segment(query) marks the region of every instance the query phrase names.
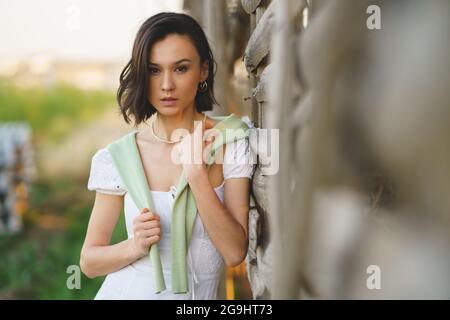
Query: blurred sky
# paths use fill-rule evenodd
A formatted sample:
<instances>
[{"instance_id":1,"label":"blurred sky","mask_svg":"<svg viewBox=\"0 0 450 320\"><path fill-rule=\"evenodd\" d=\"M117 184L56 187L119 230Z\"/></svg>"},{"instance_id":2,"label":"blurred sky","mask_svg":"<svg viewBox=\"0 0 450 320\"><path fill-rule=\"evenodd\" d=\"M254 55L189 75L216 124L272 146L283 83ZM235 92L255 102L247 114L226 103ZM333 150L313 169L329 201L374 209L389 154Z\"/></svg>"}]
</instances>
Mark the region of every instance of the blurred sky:
<instances>
[{"instance_id":1,"label":"blurred sky","mask_svg":"<svg viewBox=\"0 0 450 320\"><path fill-rule=\"evenodd\" d=\"M0 58L25 58L34 55L45 55L58 60L93 61L110 61L125 60L129 58L134 37L141 23L150 16L161 11L181 11L182 0L35 0L0 0Z\"/></svg>"}]
</instances>

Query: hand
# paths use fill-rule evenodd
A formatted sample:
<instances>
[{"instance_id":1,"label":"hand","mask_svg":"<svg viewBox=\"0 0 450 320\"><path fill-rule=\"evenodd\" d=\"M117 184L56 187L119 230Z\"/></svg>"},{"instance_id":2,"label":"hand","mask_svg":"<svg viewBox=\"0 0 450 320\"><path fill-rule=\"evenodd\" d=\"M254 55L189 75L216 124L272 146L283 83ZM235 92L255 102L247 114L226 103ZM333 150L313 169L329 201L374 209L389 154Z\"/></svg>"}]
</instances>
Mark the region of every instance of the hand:
<instances>
[{"instance_id":1,"label":"hand","mask_svg":"<svg viewBox=\"0 0 450 320\"><path fill-rule=\"evenodd\" d=\"M150 248L152 244L159 242L161 236L160 217L156 213L152 213L145 207L140 213L133 221L133 228L134 236L133 240L134 248L137 258L140 258L148 254Z\"/></svg>"},{"instance_id":2,"label":"hand","mask_svg":"<svg viewBox=\"0 0 450 320\"><path fill-rule=\"evenodd\" d=\"M213 128L213 124L208 118L203 127L203 122L199 124L195 127L194 132L183 137L181 141L175 146L174 151L176 155L176 159L177 163L182 164L187 181L193 179L197 176L206 172L206 157L210 150L210 146L213 142L215 137L218 133L213 130L208 130ZM209 138L204 140L205 135Z\"/></svg>"}]
</instances>

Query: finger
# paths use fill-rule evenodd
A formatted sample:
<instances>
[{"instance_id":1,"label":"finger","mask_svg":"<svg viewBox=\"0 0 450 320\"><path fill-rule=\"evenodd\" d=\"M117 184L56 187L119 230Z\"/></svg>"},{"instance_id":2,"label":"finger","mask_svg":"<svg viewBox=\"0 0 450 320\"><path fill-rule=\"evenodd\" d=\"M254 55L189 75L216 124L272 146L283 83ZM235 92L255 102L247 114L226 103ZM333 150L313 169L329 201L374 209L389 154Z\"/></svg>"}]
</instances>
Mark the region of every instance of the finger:
<instances>
[{"instance_id":1,"label":"finger","mask_svg":"<svg viewBox=\"0 0 450 320\"><path fill-rule=\"evenodd\" d=\"M209 137L209 138L205 140L204 147L205 152L204 150L204 152L209 153L211 152L212 144L213 146L214 139L213 137Z\"/></svg>"},{"instance_id":2,"label":"finger","mask_svg":"<svg viewBox=\"0 0 450 320\"><path fill-rule=\"evenodd\" d=\"M204 159L208 159L212 156L213 148L215 140L219 137L221 133L216 129L212 129L205 132L205 142L203 154L204 155ZM205 160L206 163L209 160Z\"/></svg>"},{"instance_id":3,"label":"finger","mask_svg":"<svg viewBox=\"0 0 450 320\"><path fill-rule=\"evenodd\" d=\"M159 222L160 218L159 215L153 212L147 214L148 216L148 220L158 220Z\"/></svg>"},{"instance_id":4,"label":"finger","mask_svg":"<svg viewBox=\"0 0 450 320\"><path fill-rule=\"evenodd\" d=\"M203 122L202 125L202 137L205 137L205 132L208 130L213 128L214 127L214 123L208 119L206 119L203 126Z\"/></svg>"},{"instance_id":5,"label":"finger","mask_svg":"<svg viewBox=\"0 0 450 320\"><path fill-rule=\"evenodd\" d=\"M160 220L160 216L155 213L149 212L144 212L146 213L142 213L139 217L138 215L138 221L143 222L151 220Z\"/></svg>"},{"instance_id":6,"label":"finger","mask_svg":"<svg viewBox=\"0 0 450 320\"><path fill-rule=\"evenodd\" d=\"M140 237L143 238L149 238L155 236L160 236L161 234L161 229L159 228L151 228L153 229L145 230L140 231Z\"/></svg>"},{"instance_id":7,"label":"finger","mask_svg":"<svg viewBox=\"0 0 450 320\"><path fill-rule=\"evenodd\" d=\"M160 216L156 213L155 212L151 213L151 216L152 214L151 219L155 219L160 220Z\"/></svg>"},{"instance_id":8,"label":"finger","mask_svg":"<svg viewBox=\"0 0 450 320\"><path fill-rule=\"evenodd\" d=\"M214 122L209 119L206 119L205 122L204 130L205 128L205 130L210 129L214 127Z\"/></svg>"},{"instance_id":9,"label":"finger","mask_svg":"<svg viewBox=\"0 0 450 320\"><path fill-rule=\"evenodd\" d=\"M206 143L209 143L207 144L213 143L216 137L215 135L209 135L207 139L206 138Z\"/></svg>"},{"instance_id":10,"label":"finger","mask_svg":"<svg viewBox=\"0 0 450 320\"><path fill-rule=\"evenodd\" d=\"M141 214L146 212L150 212L151 211L147 208L143 208L140 213L141 213Z\"/></svg>"},{"instance_id":11,"label":"finger","mask_svg":"<svg viewBox=\"0 0 450 320\"><path fill-rule=\"evenodd\" d=\"M144 230L153 229L151 228L156 228L160 227L160 223L159 220L150 220L152 221L148 221L141 224L141 228Z\"/></svg>"},{"instance_id":12,"label":"finger","mask_svg":"<svg viewBox=\"0 0 450 320\"><path fill-rule=\"evenodd\" d=\"M207 126L203 134L204 139L208 138L213 137L217 138L221 133L217 128Z\"/></svg>"},{"instance_id":13,"label":"finger","mask_svg":"<svg viewBox=\"0 0 450 320\"><path fill-rule=\"evenodd\" d=\"M144 212L142 213L138 216L136 217L136 221L139 222L143 222L148 220L149 218L150 213L148 212Z\"/></svg>"},{"instance_id":14,"label":"finger","mask_svg":"<svg viewBox=\"0 0 450 320\"><path fill-rule=\"evenodd\" d=\"M140 222L136 223L133 228L134 232L152 229L153 228L160 228L161 226L159 221L157 220L148 220L150 221Z\"/></svg>"},{"instance_id":15,"label":"finger","mask_svg":"<svg viewBox=\"0 0 450 320\"><path fill-rule=\"evenodd\" d=\"M160 240L160 236L152 236L152 237L145 239L144 243L148 246L159 241Z\"/></svg>"}]
</instances>

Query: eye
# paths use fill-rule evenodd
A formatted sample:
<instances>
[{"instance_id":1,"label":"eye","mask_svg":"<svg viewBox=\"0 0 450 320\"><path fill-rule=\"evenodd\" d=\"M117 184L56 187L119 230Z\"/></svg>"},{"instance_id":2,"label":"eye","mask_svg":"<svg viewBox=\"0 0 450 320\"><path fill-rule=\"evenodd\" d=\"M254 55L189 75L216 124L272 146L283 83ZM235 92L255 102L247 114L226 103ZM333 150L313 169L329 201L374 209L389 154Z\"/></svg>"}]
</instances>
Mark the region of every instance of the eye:
<instances>
[{"instance_id":1,"label":"eye","mask_svg":"<svg viewBox=\"0 0 450 320\"><path fill-rule=\"evenodd\" d=\"M188 67L184 65L178 67L174 70L181 73L182 73L186 72L188 69Z\"/></svg>"},{"instance_id":2,"label":"eye","mask_svg":"<svg viewBox=\"0 0 450 320\"><path fill-rule=\"evenodd\" d=\"M149 66L149 67L148 69L150 74L154 74L159 73L159 69L155 67Z\"/></svg>"}]
</instances>

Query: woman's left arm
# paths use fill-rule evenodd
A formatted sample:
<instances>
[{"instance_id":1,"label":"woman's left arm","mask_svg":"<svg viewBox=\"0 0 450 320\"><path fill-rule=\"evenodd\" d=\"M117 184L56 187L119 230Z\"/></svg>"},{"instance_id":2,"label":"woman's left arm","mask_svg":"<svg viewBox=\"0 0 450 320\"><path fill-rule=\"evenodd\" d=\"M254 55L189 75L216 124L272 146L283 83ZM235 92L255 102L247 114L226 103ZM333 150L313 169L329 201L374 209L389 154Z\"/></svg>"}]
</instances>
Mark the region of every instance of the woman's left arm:
<instances>
[{"instance_id":1,"label":"woman's left arm","mask_svg":"<svg viewBox=\"0 0 450 320\"><path fill-rule=\"evenodd\" d=\"M189 184L194 196L200 216L209 236L218 250L224 258L226 264L231 267L239 265L246 257L248 245L248 220L250 189L250 179L244 178L225 179L224 204L220 201L211 184L206 170L197 170L195 176L189 177Z\"/></svg>"}]
</instances>

